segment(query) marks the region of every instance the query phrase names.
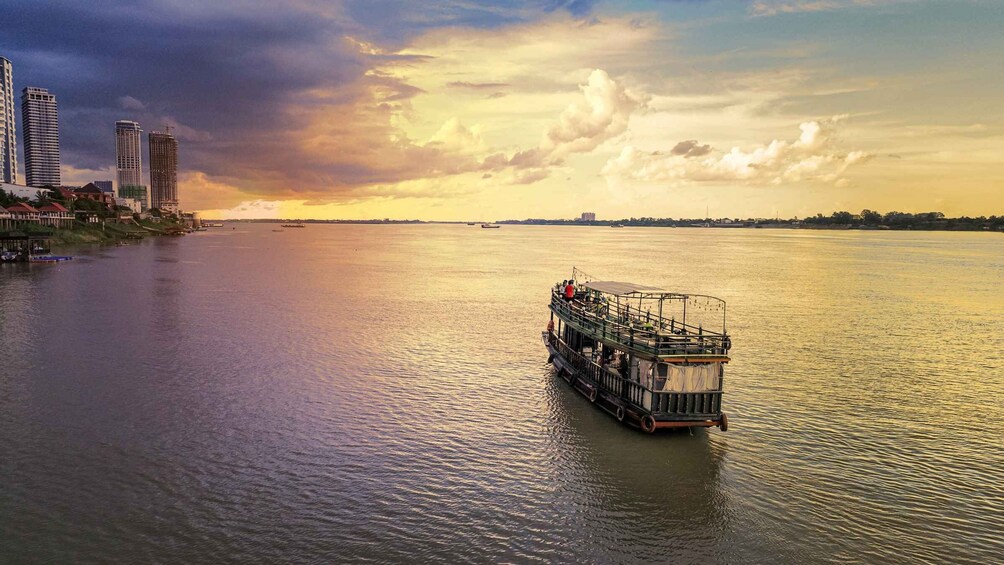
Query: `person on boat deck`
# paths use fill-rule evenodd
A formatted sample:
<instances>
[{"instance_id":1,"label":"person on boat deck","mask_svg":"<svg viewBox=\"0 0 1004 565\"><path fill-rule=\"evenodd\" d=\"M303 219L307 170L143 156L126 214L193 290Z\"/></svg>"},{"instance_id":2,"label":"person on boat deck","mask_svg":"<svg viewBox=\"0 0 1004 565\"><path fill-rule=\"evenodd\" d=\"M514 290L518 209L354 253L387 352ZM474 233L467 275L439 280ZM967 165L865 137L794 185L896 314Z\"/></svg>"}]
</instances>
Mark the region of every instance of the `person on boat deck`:
<instances>
[{"instance_id":1,"label":"person on boat deck","mask_svg":"<svg viewBox=\"0 0 1004 565\"><path fill-rule=\"evenodd\" d=\"M567 302L573 300L575 292L574 281L567 281L564 291L565 293L565 298Z\"/></svg>"}]
</instances>

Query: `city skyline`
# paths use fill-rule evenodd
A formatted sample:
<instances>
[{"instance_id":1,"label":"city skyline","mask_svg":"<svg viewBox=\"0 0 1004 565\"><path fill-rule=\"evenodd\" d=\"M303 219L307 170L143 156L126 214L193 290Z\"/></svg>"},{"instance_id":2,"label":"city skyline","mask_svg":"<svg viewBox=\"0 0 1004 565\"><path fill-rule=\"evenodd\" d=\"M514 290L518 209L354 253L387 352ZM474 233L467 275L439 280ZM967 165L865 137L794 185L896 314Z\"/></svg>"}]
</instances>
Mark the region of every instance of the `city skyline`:
<instances>
[{"instance_id":1,"label":"city skyline","mask_svg":"<svg viewBox=\"0 0 1004 565\"><path fill-rule=\"evenodd\" d=\"M57 187L61 185L59 140L58 109L56 96L44 88L27 86L22 91L22 129L24 152L25 185L33 187L43 187L48 186Z\"/></svg>"},{"instance_id":2,"label":"city skyline","mask_svg":"<svg viewBox=\"0 0 1004 565\"><path fill-rule=\"evenodd\" d=\"M20 76L60 92L67 129L63 145L64 181L77 184L110 176L109 158L98 134L99 126L126 116L142 123L171 123L182 146L181 205L220 217L409 218L436 220L506 217L574 217L587 208L603 219L635 216L700 217L708 207L719 216L801 216L827 210L940 210L952 215L991 215L1004 210L1004 115L997 95L1004 80L992 56L1004 47L997 31L1004 18L1001 7L982 1L740 1L432 4L419 13L406 3L390 2L379 19L364 2L305 2L292 7L252 1L237 7L145 4L143 11L117 11L111 2L83 8L42 2L16 6L11 34L0 39L0 53L17 61ZM128 31L98 51L84 49L93 30L109 26ZM225 37L200 33L207 25L226 31ZM247 54L239 60L226 55L234 50Z\"/></svg>"}]
</instances>

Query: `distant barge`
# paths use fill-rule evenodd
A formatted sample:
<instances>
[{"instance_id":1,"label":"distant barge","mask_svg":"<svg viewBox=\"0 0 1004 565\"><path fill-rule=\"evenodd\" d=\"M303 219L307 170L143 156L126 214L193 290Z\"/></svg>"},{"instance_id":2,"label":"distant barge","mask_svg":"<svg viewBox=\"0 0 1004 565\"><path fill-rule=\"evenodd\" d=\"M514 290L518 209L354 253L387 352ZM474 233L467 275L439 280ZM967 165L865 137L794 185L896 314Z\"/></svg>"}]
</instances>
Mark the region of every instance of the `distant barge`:
<instances>
[{"instance_id":1,"label":"distant barge","mask_svg":"<svg viewBox=\"0 0 1004 565\"><path fill-rule=\"evenodd\" d=\"M667 292L653 287L617 281L594 281L580 271L574 270L571 290L559 283L552 289L550 302L551 318L542 338L558 374L591 402L608 412L621 422L651 433L661 429L687 427L719 427L723 432L728 430L728 417L722 410L724 365L730 361L731 340L725 329L725 301L710 296Z\"/></svg>"}]
</instances>

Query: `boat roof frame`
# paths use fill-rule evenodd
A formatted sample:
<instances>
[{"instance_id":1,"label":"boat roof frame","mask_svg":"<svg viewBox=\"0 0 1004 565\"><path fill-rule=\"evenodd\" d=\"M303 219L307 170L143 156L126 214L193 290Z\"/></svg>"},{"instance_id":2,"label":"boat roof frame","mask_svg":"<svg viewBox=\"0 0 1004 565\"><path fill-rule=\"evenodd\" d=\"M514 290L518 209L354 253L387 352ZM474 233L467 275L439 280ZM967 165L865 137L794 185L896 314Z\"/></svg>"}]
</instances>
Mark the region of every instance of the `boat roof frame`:
<instances>
[{"instance_id":1,"label":"boat roof frame","mask_svg":"<svg viewBox=\"0 0 1004 565\"><path fill-rule=\"evenodd\" d=\"M598 293L619 297L625 297L637 299L666 300L686 300L695 297L712 299L724 303L725 301L717 297L700 294L672 292L658 288L634 283L618 281L590 281L582 284L585 288Z\"/></svg>"}]
</instances>

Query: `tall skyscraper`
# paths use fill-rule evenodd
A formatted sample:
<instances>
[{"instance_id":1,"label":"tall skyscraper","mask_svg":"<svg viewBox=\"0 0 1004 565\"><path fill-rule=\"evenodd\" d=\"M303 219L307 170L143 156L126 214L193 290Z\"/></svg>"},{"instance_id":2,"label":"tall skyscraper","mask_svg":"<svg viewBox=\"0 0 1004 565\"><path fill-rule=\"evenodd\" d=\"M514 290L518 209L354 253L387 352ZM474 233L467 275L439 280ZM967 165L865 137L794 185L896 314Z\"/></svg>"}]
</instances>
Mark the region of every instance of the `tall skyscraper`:
<instances>
[{"instance_id":1,"label":"tall skyscraper","mask_svg":"<svg viewBox=\"0 0 1004 565\"><path fill-rule=\"evenodd\" d=\"M149 133L150 171L151 207L160 209L165 212L177 213L178 209L177 178L177 154L178 144L167 127L167 133L153 132Z\"/></svg>"},{"instance_id":2,"label":"tall skyscraper","mask_svg":"<svg viewBox=\"0 0 1004 565\"><path fill-rule=\"evenodd\" d=\"M141 137L142 130L137 122L125 120L116 121L116 144L118 195L123 198L135 198L143 204L144 209L150 207L146 187L142 183L142 160Z\"/></svg>"},{"instance_id":3,"label":"tall skyscraper","mask_svg":"<svg viewBox=\"0 0 1004 565\"><path fill-rule=\"evenodd\" d=\"M43 88L24 87L21 101L25 165L26 185L34 187L51 186L56 187L60 186L60 162L57 107L56 97Z\"/></svg>"},{"instance_id":4,"label":"tall skyscraper","mask_svg":"<svg viewBox=\"0 0 1004 565\"><path fill-rule=\"evenodd\" d=\"M17 146L16 141L14 92L12 77L12 62L0 56L0 182L16 184L17 180Z\"/></svg>"}]
</instances>

